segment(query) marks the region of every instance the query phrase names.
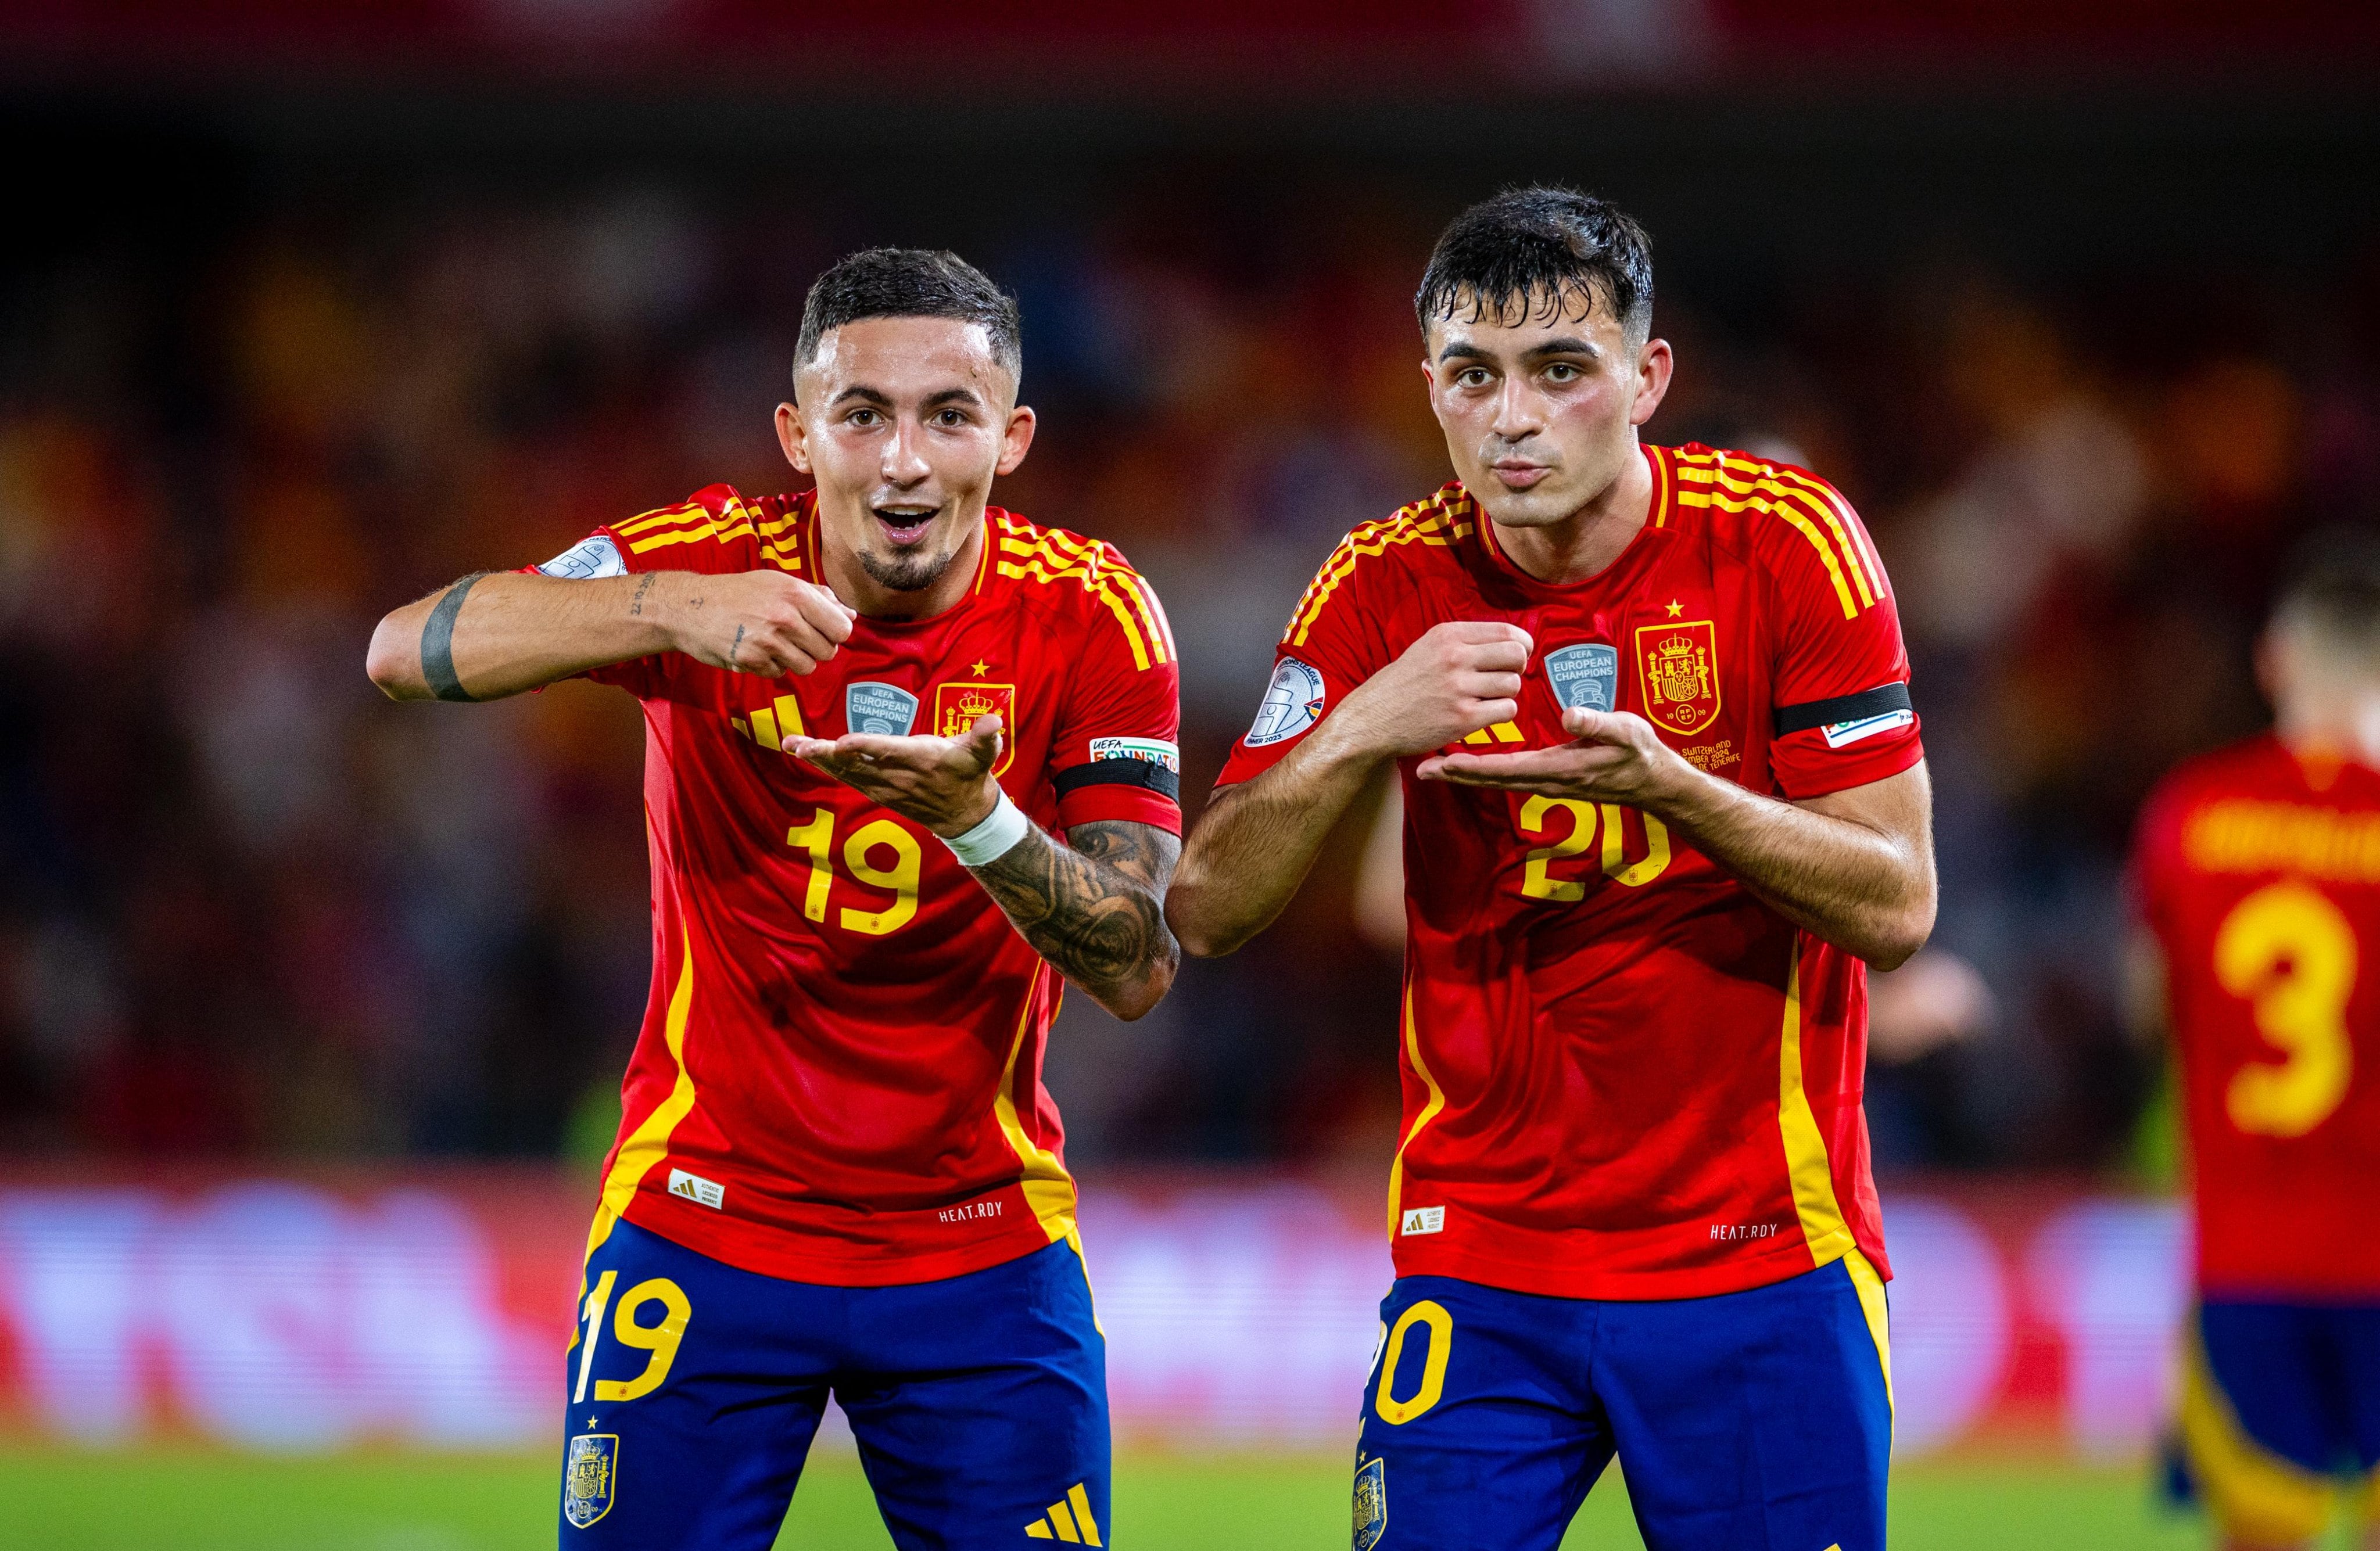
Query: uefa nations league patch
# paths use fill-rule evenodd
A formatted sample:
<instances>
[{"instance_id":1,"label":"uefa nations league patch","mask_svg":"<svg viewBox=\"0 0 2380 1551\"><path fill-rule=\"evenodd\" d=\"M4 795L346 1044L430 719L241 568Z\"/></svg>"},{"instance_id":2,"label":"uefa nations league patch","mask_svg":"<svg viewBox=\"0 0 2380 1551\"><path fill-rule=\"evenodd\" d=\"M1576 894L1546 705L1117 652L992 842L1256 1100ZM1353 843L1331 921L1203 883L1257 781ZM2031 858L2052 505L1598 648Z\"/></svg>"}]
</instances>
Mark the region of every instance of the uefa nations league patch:
<instances>
[{"instance_id":1,"label":"uefa nations league patch","mask_svg":"<svg viewBox=\"0 0 2380 1551\"><path fill-rule=\"evenodd\" d=\"M1387 1520L1384 1459L1375 1458L1359 1468L1354 1478L1353 1503L1353 1551L1371 1551L1384 1534Z\"/></svg>"},{"instance_id":2,"label":"uefa nations league patch","mask_svg":"<svg viewBox=\"0 0 2380 1551\"><path fill-rule=\"evenodd\" d=\"M576 1528L587 1528L604 1516L615 1499L619 1436L593 1434L570 1438L566 1456L563 1508L565 1520Z\"/></svg>"},{"instance_id":3,"label":"uefa nations league patch","mask_svg":"<svg viewBox=\"0 0 2380 1551\"><path fill-rule=\"evenodd\" d=\"M1325 684L1319 671L1293 658L1283 657L1279 660L1255 721L1244 742L1250 747L1265 746L1296 736L1319 721L1325 700Z\"/></svg>"}]
</instances>

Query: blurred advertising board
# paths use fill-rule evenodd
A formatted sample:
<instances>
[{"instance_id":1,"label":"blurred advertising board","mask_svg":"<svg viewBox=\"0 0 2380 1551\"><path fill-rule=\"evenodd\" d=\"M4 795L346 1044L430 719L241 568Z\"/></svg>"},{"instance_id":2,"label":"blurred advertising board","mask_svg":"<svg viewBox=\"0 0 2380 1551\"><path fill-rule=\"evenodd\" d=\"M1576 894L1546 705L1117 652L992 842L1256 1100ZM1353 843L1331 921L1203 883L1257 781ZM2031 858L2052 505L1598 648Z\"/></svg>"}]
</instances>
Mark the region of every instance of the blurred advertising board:
<instances>
[{"instance_id":1,"label":"blurred advertising board","mask_svg":"<svg viewBox=\"0 0 2380 1551\"><path fill-rule=\"evenodd\" d=\"M552 1172L491 1169L267 1178L234 1175L91 1182L21 1171L0 1178L0 1433L104 1447L176 1436L263 1450L312 1450L370 1443L468 1449L538 1448L549 1442L592 1187ZM1899 1453L1907 1458L2010 1435L2099 1457L2137 1453L2155 1436L2168 1400L2175 1331L2188 1306L2186 1220L2179 1205L2039 1180L1910 1183L1886 1189ZM1114 1419L1123 1439L1189 1448L1347 1448L1390 1268L1374 1194L1292 1177L1192 1174L1096 1178L1087 1182L1084 1230L1109 1353Z\"/></svg>"}]
</instances>

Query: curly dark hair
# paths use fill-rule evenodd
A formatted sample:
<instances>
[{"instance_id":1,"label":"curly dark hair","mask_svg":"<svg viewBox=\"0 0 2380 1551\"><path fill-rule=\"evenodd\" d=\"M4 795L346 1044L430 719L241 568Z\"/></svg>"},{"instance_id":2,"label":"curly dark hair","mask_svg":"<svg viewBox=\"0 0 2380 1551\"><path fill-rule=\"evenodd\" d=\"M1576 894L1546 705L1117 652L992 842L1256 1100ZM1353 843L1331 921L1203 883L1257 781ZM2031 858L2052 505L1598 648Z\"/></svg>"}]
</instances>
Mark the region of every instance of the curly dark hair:
<instances>
[{"instance_id":1,"label":"curly dark hair","mask_svg":"<svg viewBox=\"0 0 2380 1551\"><path fill-rule=\"evenodd\" d=\"M1650 240L1639 224L1607 201L1566 188L1539 186L1505 190L1463 211L1444 229L1432 253L1415 297L1416 317L1426 332L1433 321L1466 314L1471 322L1491 316L1500 322L1554 319L1577 299L1607 305L1633 345L1649 338L1654 291Z\"/></svg>"}]
</instances>

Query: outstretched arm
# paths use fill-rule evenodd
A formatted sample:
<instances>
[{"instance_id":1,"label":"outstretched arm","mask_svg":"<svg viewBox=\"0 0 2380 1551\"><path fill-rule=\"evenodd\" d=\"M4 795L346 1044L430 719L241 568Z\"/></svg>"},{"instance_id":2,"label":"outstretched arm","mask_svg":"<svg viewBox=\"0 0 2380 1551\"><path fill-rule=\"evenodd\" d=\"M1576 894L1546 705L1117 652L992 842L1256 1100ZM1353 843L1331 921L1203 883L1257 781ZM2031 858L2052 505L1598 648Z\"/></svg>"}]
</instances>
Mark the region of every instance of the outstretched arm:
<instances>
[{"instance_id":1,"label":"outstretched arm","mask_svg":"<svg viewBox=\"0 0 2380 1551\"><path fill-rule=\"evenodd\" d=\"M1234 951L1277 917L1305 877L1330 830L1381 762L1438 747L1514 715L1532 641L1526 633L1508 624L1457 622L1436 625L1390 665L1358 686L1284 757L1253 780L1218 793L1189 839L1167 908L1167 917L1184 948L1197 957L1216 957Z\"/></svg>"},{"instance_id":2,"label":"outstretched arm","mask_svg":"<svg viewBox=\"0 0 2380 1551\"><path fill-rule=\"evenodd\" d=\"M595 668L667 650L679 650L718 667L771 677L809 673L848 637L855 614L826 589L773 571L716 575L657 571L582 580L512 572L471 576L383 617L368 649L367 673L393 699L487 700L515 695Z\"/></svg>"},{"instance_id":3,"label":"outstretched arm","mask_svg":"<svg viewBox=\"0 0 2380 1551\"><path fill-rule=\"evenodd\" d=\"M1181 845L1176 836L1154 825L1117 819L1075 825L1063 842L1020 815L1021 830L1011 845L968 867L1035 951L1117 1017L1133 1021L1151 1010L1171 988L1180 951L1164 920L1163 903ZM996 811L1002 794L990 772L999 755L1002 722L987 715L962 737L847 735L832 741L796 736L784 739L783 751L808 761L881 805L949 840L967 835Z\"/></svg>"},{"instance_id":4,"label":"outstretched arm","mask_svg":"<svg viewBox=\"0 0 2380 1551\"><path fill-rule=\"evenodd\" d=\"M1624 804L1654 816L1748 886L1779 914L1880 969L1893 969L1914 954L1931 933L1937 904L1929 778L1923 761L1896 775L1827 795L1791 803L1763 795L1694 768L1662 742L1648 721L1633 714L1572 709L1562 721L1577 741L1559 747L1502 755L1455 754L1426 760L1416 773L1422 778L1593 802Z\"/></svg>"}]
</instances>

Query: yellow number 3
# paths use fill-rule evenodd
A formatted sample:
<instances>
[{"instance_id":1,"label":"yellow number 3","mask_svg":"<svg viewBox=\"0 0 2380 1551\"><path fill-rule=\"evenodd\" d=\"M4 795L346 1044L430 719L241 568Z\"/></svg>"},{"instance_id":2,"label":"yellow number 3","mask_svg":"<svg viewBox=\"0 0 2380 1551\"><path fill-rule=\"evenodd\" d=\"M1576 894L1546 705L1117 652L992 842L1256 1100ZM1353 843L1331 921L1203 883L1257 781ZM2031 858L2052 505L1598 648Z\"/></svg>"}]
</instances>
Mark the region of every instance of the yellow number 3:
<instances>
[{"instance_id":1,"label":"yellow number 3","mask_svg":"<svg viewBox=\"0 0 2380 1551\"><path fill-rule=\"evenodd\" d=\"M2278 1064L2252 1060L2233 1077L2227 1093L2228 1113L2240 1131L2289 1138L2311 1132L2338 1107L2347 1092L2352 1069L2352 1048L2344 1015L2359 966L2353 929L2334 903L2302 883L2282 882L2262 889L2239 903L2216 935L2215 965L2219 981L2228 993L2252 1001L2255 1025L2265 1040L2286 1056Z\"/></svg>"}]
</instances>

